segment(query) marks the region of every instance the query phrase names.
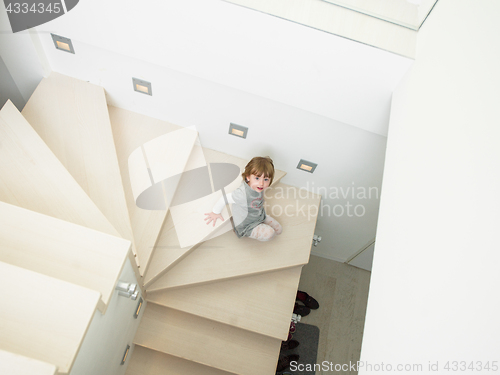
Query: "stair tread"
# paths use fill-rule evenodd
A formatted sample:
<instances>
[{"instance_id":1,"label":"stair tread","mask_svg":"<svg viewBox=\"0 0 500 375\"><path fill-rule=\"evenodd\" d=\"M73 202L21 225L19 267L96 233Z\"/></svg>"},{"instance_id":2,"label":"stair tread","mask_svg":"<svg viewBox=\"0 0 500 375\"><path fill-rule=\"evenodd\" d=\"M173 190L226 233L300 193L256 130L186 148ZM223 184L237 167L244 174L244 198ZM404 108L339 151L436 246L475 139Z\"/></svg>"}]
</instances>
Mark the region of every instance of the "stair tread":
<instances>
[{"instance_id":1,"label":"stair tread","mask_svg":"<svg viewBox=\"0 0 500 375\"><path fill-rule=\"evenodd\" d=\"M104 89L99 86L54 72L42 80L24 108L22 114L109 221L123 238L133 241L131 226L124 195L107 107Z\"/></svg>"},{"instance_id":2,"label":"stair tread","mask_svg":"<svg viewBox=\"0 0 500 375\"><path fill-rule=\"evenodd\" d=\"M88 196L13 104L9 100L0 111L0 138L2 142L0 149L0 173L2 177L0 181L0 200L4 202L110 234L120 236L116 230Z\"/></svg>"},{"instance_id":3,"label":"stair tread","mask_svg":"<svg viewBox=\"0 0 500 375\"><path fill-rule=\"evenodd\" d=\"M57 371L56 366L37 360L9 352L0 350L0 374L19 375L25 375L29 374L40 375L55 375Z\"/></svg>"},{"instance_id":4,"label":"stair tread","mask_svg":"<svg viewBox=\"0 0 500 375\"><path fill-rule=\"evenodd\" d=\"M173 356L137 345L136 344L126 370L126 375L201 375L234 375L231 373Z\"/></svg>"},{"instance_id":5,"label":"stair tread","mask_svg":"<svg viewBox=\"0 0 500 375\"><path fill-rule=\"evenodd\" d=\"M321 196L280 183L266 191L266 212L280 222L284 229L282 234L267 242L261 242L247 238L237 238L232 232L226 233L203 243L148 287L147 292L221 280L261 273L303 265L308 263L320 200Z\"/></svg>"},{"instance_id":6,"label":"stair tread","mask_svg":"<svg viewBox=\"0 0 500 375\"><path fill-rule=\"evenodd\" d=\"M166 219L152 257L151 265L145 277L145 286L149 286L162 275L196 248L198 244L232 230L227 207L223 210L222 214L225 219L225 222L218 221L215 227L206 224L204 220L204 213L211 212L214 205L223 194L218 191L208 196L172 208ZM241 173L249 161L214 150L203 148L203 153L207 163L230 163L239 167ZM239 176L224 190L228 193L237 188L242 181ZM275 174L275 181L278 182L287 174L283 171L277 170Z\"/></svg>"},{"instance_id":7,"label":"stair tread","mask_svg":"<svg viewBox=\"0 0 500 375\"><path fill-rule=\"evenodd\" d=\"M145 272L145 286L160 275L158 274L164 271L176 261L189 252L192 247L181 247L179 241L172 217L170 205L170 209L166 217L151 255L147 270ZM192 191L188 188L200 180L204 178L197 173L190 176L186 173L178 180L171 202L181 201L185 201L189 202ZM193 146L185 167L185 171L190 171L207 166L207 162L205 158L203 149L198 141ZM211 193L212 189L210 185L210 181L205 181L204 187L199 188L195 187L195 190L201 190L201 193ZM203 169L208 172L206 168Z\"/></svg>"},{"instance_id":8,"label":"stair tread","mask_svg":"<svg viewBox=\"0 0 500 375\"><path fill-rule=\"evenodd\" d=\"M281 340L261 335L161 306L150 302L145 311L133 343L152 349L222 370L242 375L263 374L274 374L281 343Z\"/></svg>"},{"instance_id":9,"label":"stair tread","mask_svg":"<svg viewBox=\"0 0 500 375\"><path fill-rule=\"evenodd\" d=\"M98 291L102 294L98 307L100 311L104 313L114 291L115 285L120 275L126 260L130 246L130 241L126 240L15 206L0 201L0 261Z\"/></svg>"},{"instance_id":10,"label":"stair tread","mask_svg":"<svg viewBox=\"0 0 500 375\"><path fill-rule=\"evenodd\" d=\"M93 318L100 296L98 292L12 265L0 262L0 283L9 287L4 288L2 298L6 301L11 301L6 308L2 308L0 312L0 329L2 336L0 343L0 349L56 365L60 373L69 373L89 325Z\"/></svg>"},{"instance_id":11,"label":"stair tread","mask_svg":"<svg viewBox=\"0 0 500 375\"><path fill-rule=\"evenodd\" d=\"M147 180L148 172L140 162L141 152L136 155L139 160L129 166L129 159L133 153L144 149L145 145L169 134L184 130L184 128L156 119L112 106L108 106L108 110L113 132L127 205L130 214L141 274L144 275L151 262L151 254L157 241L168 211L166 204L164 209L148 210L138 207L136 203L137 193L143 188L151 187L151 180ZM169 164L165 162L163 168L170 167L175 170L184 170L196 137L189 137L177 145L182 155ZM154 160L148 160L150 168L155 168Z\"/></svg>"},{"instance_id":12,"label":"stair tread","mask_svg":"<svg viewBox=\"0 0 500 375\"><path fill-rule=\"evenodd\" d=\"M217 201L222 197L222 192L218 190L207 196L179 205L171 207L171 213L179 243L182 248L193 246L205 240L216 230L221 226L226 227L228 223L218 222L215 227L206 224L204 220L206 212L210 212ZM234 180L224 187L229 192L234 190L241 184L241 175L247 162L245 159L239 158L222 153L207 149L204 153L208 163L226 163L236 165L239 169L238 173L234 176ZM223 215L227 222L229 218L228 210L224 210ZM212 187L214 182L212 181Z\"/></svg>"},{"instance_id":13,"label":"stair tread","mask_svg":"<svg viewBox=\"0 0 500 375\"><path fill-rule=\"evenodd\" d=\"M194 286L148 293L147 300L157 304L251 331L283 340L287 339L289 328L289 324L292 313L302 267L294 267L289 269L266 273L260 275L250 276Z\"/></svg>"}]
</instances>

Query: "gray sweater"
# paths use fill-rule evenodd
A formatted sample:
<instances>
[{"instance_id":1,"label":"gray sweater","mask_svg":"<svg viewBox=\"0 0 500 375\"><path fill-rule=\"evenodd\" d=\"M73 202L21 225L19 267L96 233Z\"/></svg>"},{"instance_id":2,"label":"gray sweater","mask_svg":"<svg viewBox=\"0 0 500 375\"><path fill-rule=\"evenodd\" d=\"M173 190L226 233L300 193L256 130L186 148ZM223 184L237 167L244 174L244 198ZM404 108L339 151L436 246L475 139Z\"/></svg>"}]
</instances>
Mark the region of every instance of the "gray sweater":
<instances>
[{"instance_id":1,"label":"gray sweater","mask_svg":"<svg viewBox=\"0 0 500 375\"><path fill-rule=\"evenodd\" d=\"M246 182L243 181L239 187L234 191L227 195L228 203L232 203L231 209L237 236L240 237L248 237L256 226L264 222L266 215L264 208L264 201L263 192L258 192L251 189ZM215 213L220 213L225 203L222 197L212 211Z\"/></svg>"}]
</instances>

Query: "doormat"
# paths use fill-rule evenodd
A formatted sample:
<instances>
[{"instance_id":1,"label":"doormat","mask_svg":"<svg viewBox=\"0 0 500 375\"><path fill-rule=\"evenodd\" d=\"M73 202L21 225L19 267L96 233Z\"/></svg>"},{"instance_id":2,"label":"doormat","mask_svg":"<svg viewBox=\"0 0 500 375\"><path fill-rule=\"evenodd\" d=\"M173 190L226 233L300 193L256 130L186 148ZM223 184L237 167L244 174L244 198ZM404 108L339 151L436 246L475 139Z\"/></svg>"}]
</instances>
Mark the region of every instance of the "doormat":
<instances>
[{"instance_id":1,"label":"doormat","mask_svg":"<svg viewBox=\"0 0 500 375\"><path fill-rule=\"evenodd\" d=\"M295 332L292 339L298 341L299 345L297 348L281 352L280 355L298 354L300 357L296 364L295 361L290 367L282 372L276 373L280 375L290 374L297 375L315 375L314 364L316 364L320 330L317 326L301 323L297 323Z\"/></svg>"}]
</instances>

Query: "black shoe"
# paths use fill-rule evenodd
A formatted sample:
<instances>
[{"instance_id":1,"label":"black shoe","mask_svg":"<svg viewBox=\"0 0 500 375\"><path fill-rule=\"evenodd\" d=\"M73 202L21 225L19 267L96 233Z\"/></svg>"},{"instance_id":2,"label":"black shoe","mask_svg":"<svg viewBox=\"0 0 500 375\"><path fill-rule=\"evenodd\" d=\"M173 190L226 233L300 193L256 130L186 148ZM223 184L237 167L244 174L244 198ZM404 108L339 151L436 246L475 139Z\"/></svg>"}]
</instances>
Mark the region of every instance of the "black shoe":
<instances>
[{"instance_id":1,"label":"black shoe","mask_svg":"<svg viewBox=\"0 0 500 375\"><path fill-rule=\"evenodd\" d=\"M289 350L294 349L299 346L299 342L295 340L289 340L287 341L283 341L281 345L281 350Z\"/></svg>"},{"instance_id":2,"label":"black shoe","mask_svg":"<svg viewBox=\"0 0 500 375\"><path fill-rule=\"evenodd\" d=\"M279 357L276 371L279 372L283 371L289 367L291 362L300 360L299 359L299 355L295 354L291 354L291 355L284 356L280 356L280 359Z\"/></svg>"},{"instance_id":3,"label":"black shoe","mask_svg":"<svg viewBox=\"0 0 500 375\"><path fill-rule=\"evenodd\" d=\"M300 291L298 291L296 296L296 300L302 302L303 304L311 309L317 309L319 308L319 304L313 297L309 296L306 292Z\"/></svg>"},{"instance_id":4,"label":"black shoe","mask_svg":"<svg viewBox=\"0 0 500 375\"><path fill-rule=\"evenodd\" d=\"M301 305L297 303L296 302L294 308L293 313L295 314L303 316L301 317L307 316L310 312L310 308L306 306Z\"/></svg>"}]
</instances>

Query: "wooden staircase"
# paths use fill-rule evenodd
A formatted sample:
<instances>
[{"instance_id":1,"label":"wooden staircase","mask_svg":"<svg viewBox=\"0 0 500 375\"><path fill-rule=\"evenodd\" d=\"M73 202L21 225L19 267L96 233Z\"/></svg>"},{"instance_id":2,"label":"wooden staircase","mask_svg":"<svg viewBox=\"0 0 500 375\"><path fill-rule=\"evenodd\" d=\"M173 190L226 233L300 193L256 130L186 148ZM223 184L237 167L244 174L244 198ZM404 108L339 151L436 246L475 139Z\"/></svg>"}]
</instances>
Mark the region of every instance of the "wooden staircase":
<instances>
[{"instance_id":1,"label":"wooden staircase","mask_svg":"<svg viewBox=\"0 0 500 375\"><path fill-rule=\"evenodd\" d=\"M308 262L320 197L279 182L285 173L278 170L273 185L266 193L266 211L282 224L285 231L270 242L260 242L246 238L238 239L232 232L229 209L223 212L226 221L206 226L203 213L210 211L222 193L213 177L216 163L234 164L241 173L247 161L202 147L194 131L118 108L106 105L104 90L98 86L53 73L42 81L21 114L9 101L0 113L0 275L11 286L14 279L20 281L11 291L12 298L24 302L11 313L0 312L0 330L10 328L8 340L0 344L0 358L5 358L5 366L39 366L40 374L69 373L96 308L104 314L127 256L136 267L136 275L147 301L127 364L126 375L180 374L185 375L274 374L282 340L286 340L302 266ZM23 323L28 319L36 341L51 342L58 334L62 343L47 354L47 345L26 345ZM207 194L190 200L183 197L187 186L194 183L205 186ZM49 302L31 292L32 284L58 289ZM20 310L50 309L52 305L57 306L54 317L23 315ZM155 195L155 209L140 208L139 202L147 192ZM207 179L190 180L190 171L207 170ZM223 189L229 193L241 183L239 174ZM71 324L71 337L61 334L67 327L61 324ZM82 313L72 315L73 301ZM70 314L73 320L63 319Z\"/></svg>"},{"instance_id":2,"label":"wooden staircase","mask_svg":"<svg viewBox=\"0 0 500 375\"><path fill-rule=\"evenodd\" d=\"M3 303L0 312L0 350L4 351L6 371L1 373L17 374L22 368L35 369L49 373L57 368L59 374L69 374L96 309L105 312L122 269L130 252L131 242L118 237L115 229L59 160L10 101L0 111L0 240L0 277L4 290Z\"/></svg>"}]
</instances>

